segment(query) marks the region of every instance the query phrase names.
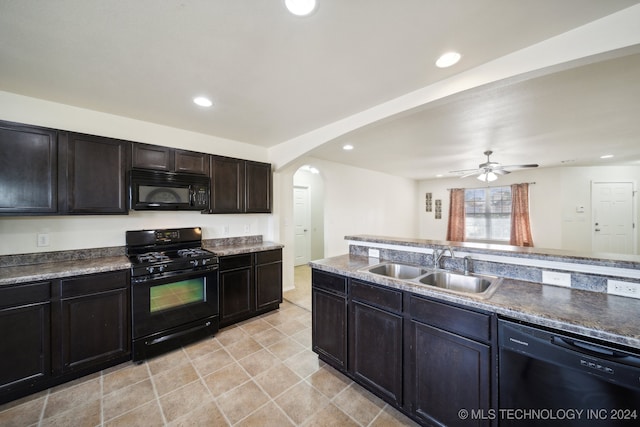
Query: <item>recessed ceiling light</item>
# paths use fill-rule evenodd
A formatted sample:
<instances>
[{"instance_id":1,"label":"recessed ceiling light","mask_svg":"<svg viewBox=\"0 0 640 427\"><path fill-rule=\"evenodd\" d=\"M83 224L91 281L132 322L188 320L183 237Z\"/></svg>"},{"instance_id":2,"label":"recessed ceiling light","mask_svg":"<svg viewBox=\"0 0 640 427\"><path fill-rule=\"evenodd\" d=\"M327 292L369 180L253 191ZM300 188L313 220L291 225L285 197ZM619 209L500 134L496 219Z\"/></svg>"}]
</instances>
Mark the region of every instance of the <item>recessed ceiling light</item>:
<instances>
[{"instance_id":1,"label":"recessed ceiling light","mask_svg":"<svg viewBox=\"0 0 640 427\"><path fill-rule=\"evenodd\" d=\"M461 55L459 53L455 52L448 52L440 56L436 62L436 66L440 68L444 68L449 67L455 64L461 59Z\"/></svg>"},{"instance_id":2,"label":"recessed ceiling light","mask_svg":"<svg viewBox=\"0 0 640 427\"><path fill-rule=\"evenodd\" d=\"M316 0L285 0L285 5L288 10L293 14L299 16L304 16L308 15L314 11L316 7Z\"/></svg>"},{"instance_id":3,"label":"recessed ceiling light","mask_svg":"<svg viewBox=\"0 0 640 427\"><path fill-rule=\"evenodd\" d=\"M608 155L603 155L599 157L602 159L606 159L614 157L614 155L612 154L606 154Z\"/></svg>"},{"instance_id":4,"label":"recessed ceiling light","mask_svg":"<svg viewBox=\"0 0 640 427\"><path fill-rule=\"evenodd\" d=\"M443 174L437 174L436 177L438 178L443 177Z\"/></svg>"},{"instance_id":5,"label":"recessed ceiling light","mask_svg":"<svg viewBox=\"0 0 640 427\"><path fill-rule=\"evenodd\" d=\"M342 148L347 151L355 149L354 148L354 146L349 144L345 145Z\"/></svg>"},{"instance_id":6,"label":"recessed ceiling light","mask_svg":"<svg viewBox=\"0 0 640 427\"><path fill-rule=\"evenodd\" d=\"M200 106L205 107L211 107L212 105L212 101L205 97L195 97L193 100L194 103Z\"/></svg>"}]
</instances>

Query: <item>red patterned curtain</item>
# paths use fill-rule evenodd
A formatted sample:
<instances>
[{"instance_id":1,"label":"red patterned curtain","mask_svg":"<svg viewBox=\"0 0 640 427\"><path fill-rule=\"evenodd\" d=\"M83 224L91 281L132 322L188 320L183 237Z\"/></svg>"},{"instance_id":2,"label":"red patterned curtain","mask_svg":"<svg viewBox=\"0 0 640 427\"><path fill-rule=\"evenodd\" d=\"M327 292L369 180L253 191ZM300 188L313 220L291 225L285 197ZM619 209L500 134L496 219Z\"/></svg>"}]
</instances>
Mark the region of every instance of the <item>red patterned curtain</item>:
<instances>
[{"instance_id":1,"label":"red patterned curtain","mask_svg":"<svg viewBox=\"0 0 640 427\"><path fill-rule=\"evenodd\" d=\"M513 184L511 187L512 205L511 224L511 232L510 245L534 247L530 226L529 209L528 183L521 184Z\"/></svg>"},{"instance_id":2,"label":"red patterned curtain","mask_svg":"<svg viewBox=\"0 0 640 427\"><path fill-rule=\"evenodd\" d=\"M446 239L449 241L464 241L465 235L465 202L464 198L465 194L465 189L450 189L450 202L447 235Z\"/></svg>"}]
</instances>

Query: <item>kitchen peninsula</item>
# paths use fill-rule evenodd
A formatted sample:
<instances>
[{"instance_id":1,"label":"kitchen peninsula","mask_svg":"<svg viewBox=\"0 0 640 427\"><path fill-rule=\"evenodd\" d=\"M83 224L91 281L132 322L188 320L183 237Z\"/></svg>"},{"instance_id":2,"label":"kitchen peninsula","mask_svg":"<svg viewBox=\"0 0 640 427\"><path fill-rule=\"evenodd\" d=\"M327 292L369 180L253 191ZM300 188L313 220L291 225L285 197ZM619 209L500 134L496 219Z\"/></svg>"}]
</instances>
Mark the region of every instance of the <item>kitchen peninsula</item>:
<instances>
[{"instance_id":1,"label":"kitchen peninsula","mask_svg":"<svg viewBox=\"0 0 640 427\"><path fill-rule=\"evenodd\" d=\"M525 376L511 375L511 369L537 357L552 360L544 366L560 366L564 363L577 363L584 373L569 364L560 371L581 381L585 378L604 388L614 384L627 384L614 392L609 387L606 401L622 405L619 396L640 397L637 365L630 365L629 381L606 378L625 372L626 366L618 365L615 358L598 359L598 354L624 354L630 360L640 360L640 321L637 314L640 310L640 300L606 293L608 279L637 284L640 264L638 257L628 256L598 258L578 254L490 245L362 235L346 237L350 245L349 254L312 261L313 325L313 349L319 357L413 418L428 425L453 425L460 421L457 410L464 408L488 411L503 407L540 407L538 402L507 400L535 384L508 384L506 379ZM436 274L470 277L494 277L488 292L460 292L428 285L429 280L418 280ZM526 354L529 358L519 364L510 362L514 354ZM568 282L568 287L547 284L550 278ZM566 404L573 403L571 393L563 389ZM536 348L550 344L555 348L536 353ZM389 265L399 270L375 268L381 265ZM522 348L510 349L514 342ZM576 349L588 349L585 353L577 353ZM551 340L539 338L550 334Z\"/></svg>"}]
</instances>

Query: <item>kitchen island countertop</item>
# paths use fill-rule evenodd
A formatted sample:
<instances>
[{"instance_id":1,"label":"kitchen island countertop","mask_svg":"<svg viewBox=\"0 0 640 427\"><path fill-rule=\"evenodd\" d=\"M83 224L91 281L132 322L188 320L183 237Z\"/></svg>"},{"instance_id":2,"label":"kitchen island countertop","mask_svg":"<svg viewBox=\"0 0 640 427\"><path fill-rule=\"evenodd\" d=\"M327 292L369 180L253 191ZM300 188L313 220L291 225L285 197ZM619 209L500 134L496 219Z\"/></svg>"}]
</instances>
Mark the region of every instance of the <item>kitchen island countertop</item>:
<instances>
[{"instance_id":1,"label":"kitchen island countertop","mask_svg":"<svg viewBox=\"0 0 640 427\"><path fill-rule=\"evenodd\" d=\"M454 293L423 285L412 284L408 282L361 271L361 269L382 262L379 259L350 254L312 261L309 266L317 269L394 288L461 305L490 312L513 319L607 341L640 349L640 299L622 297L596 292L566 288L505 278L493 294L487 298L483 298L469 294Z\"/></svg>"}]
</instances>

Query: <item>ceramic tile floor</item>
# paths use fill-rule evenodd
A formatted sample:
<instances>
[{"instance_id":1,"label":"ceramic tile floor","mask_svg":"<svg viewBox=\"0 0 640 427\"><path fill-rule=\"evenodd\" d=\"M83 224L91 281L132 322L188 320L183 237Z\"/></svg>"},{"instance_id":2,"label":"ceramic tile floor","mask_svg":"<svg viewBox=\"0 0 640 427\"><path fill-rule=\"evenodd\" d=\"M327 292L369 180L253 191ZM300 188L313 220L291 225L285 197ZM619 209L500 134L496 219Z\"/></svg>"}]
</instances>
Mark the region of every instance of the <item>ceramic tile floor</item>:
<instances>
[{"instance_id":1,"label":"ceramic tile floor","mask_svg":"<svg viewBox=\"0 0 640 427\"><path fill-rule=\"evenodd\" d=\"M0 406L0 426L297 426L415 426L413 422L391 407L319 360L311 350L311 312L286 300L278 310L222 330L216 336L147 361L142 364L126 363L8 404Z\"/></svg>"}]
</instances>

